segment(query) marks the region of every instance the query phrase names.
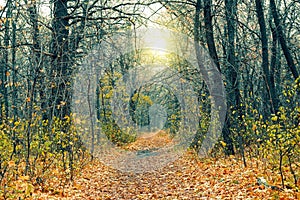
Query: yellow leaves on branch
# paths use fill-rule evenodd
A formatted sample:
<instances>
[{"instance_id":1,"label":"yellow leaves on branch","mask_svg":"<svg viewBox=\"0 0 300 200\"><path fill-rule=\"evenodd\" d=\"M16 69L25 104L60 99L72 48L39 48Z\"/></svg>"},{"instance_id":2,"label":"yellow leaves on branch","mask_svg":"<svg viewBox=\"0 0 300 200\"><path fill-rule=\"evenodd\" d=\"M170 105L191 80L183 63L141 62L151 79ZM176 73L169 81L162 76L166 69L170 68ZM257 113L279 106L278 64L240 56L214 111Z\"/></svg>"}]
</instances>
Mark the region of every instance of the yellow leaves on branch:
<instances>
[{"instance_id":1,"label":"yellow leaves on branch","mask_svg":"<svg viewBox=\"0 0 300 200\"><path fill-rule=\"evenodd\" d=\"M278 117L276 116L274 116L270 119L275 122L278 120Z\"/></svg>"}]
</instances>

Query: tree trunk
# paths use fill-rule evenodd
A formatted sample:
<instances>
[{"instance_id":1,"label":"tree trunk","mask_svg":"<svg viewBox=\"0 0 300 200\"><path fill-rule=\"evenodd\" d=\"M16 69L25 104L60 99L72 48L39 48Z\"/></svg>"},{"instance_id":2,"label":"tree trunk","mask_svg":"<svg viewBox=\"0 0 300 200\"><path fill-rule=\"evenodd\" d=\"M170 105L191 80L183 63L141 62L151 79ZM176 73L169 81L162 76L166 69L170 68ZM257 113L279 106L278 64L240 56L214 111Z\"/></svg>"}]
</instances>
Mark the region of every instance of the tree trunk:
<instances>
[{"instance_id":1,"label":"tree trunk","mask_svg":"<svg viewBox=\"0 0 300 200\"><path fill-rule=\"evenodd\" d=\"M271 19L269 22L271 28L272 34L272 43L271 52L270 71L271 87L275 88L274 89L275 95L274 93L275 97L273 100L274 104L278 110L280 102L280 101L277 95L279 93L280 93L279 87L276 87L276 85L280 85L281 80L280 79L280 68L279 55L279 51L278 32L277 31L273 26Z\"/></svg>"},{"instance_id":2,"label":"tree trunk","mask_svg":"<svg viewBox=\"0 0 300 200\"><path fill-rule=\"evenodd\" d=\"M290 52L285 39L283 28L280 21L277 10L276 5L274 0L270 0L270 6L272 13L273 18L278 32L278 35L282 50L284 54L288 65L291 71L294 78L295 79L299 78L299 74L297 70Z\"/></svg>"},{"instance_id":3,"label":"tree trunk","mask_svg":"<svg viewBox=\"0 0 300 200\"><path fill-rule=\"evenodd\" d=\"M211 7L212 1L210 0L205 0L204 3L204 16L205 28L206 40L208 47L209 53L213 60L214 60L215 64L220 72L221 72L220 66L217 53L215 44L214 39L214 35L212 22L212 18Z\"/></svg>"},{"instance_id":4,"label":"tree trunk","mask_svg":"<svg viewBox=\"0 0 300 200\"><path fill-rule=\"evenodd\" d=\"M224 109L226 109L226 102L225 91L221 75L219 68L215 64L216 60L206 60L204 51L200 48L199 43L199 38L200 34L199 33L200 23L199 18L200 14L201 4L200 0L197 0L195 17L194 20L194 43L195 49L199 70L209 90L211 98L210 97L211 107L211 121L207 135L202 142L201 147L198 153L203 155L201 156L206 156L208 152L213 146L218 138L214 137L222 132L223 121L225 120L226 112L227 111L223 112ZM232 146L232 141L228 141L228 147ZM212 41L210 42L214 42L212 36ZM210 6L206 7L210 9Z\"/></svg>"},{"instance_id":5,"label":"tree trunk","mask_svg":"<svg viewBox=\"0 0 300 200\"><path fill-rule=\"evenodd\" d=\"M3 64L1 72L2 77L1 78L1 98L2 100L1 105L5 108L3 109L2 107L1 114L1 118L4 119L8 117L9 115L9 106L8 87L8 78L10 74L8 70L9 60L8 50L10 43L10 30L9 32L10 26L10 21L12 14L12 8L11 10L12 4L11 6L12 2L10 0L7 4L6 19L7 19L4 24L5 29L4 36L4 48L3 59Z\"/></svg>"},{"instance_id":6,"label":"tree trunk","mask_svg":"<svg viewBox=\"0 0 300 200\"><path fill-rule=\"evenodd\" d=\"M264 74L264 78L266 85L267 93L268 94L263 96L265 96L267 105L271 105L271 113L276 113L278 110L278 105L276 100L275 86L274 82L272 83L269 67L269 59L268 50L269 52L268 45L268 40L266 30L266 25L264 17L263 6L261 0L255 0L257 17L259 22L261 39L262 49L262 67Z\"/></svg>"},{"instance_id":7,"label":"tree trunk","mask_svg":"<svg viewBox=\"0 0 300 200\"><path fill-rule=\"evenodd\" d=\"M70 115L71 93L71 76L72 72L70 64L68 55L69 51L68 45L69 35L69 22L68 17L67 4L68 0L58 0L54 2L54 8L53 12L54 17L53 24L52 52L53 56L51 70L50 74L51 80L51 93L50 104L49 106L51 109L49 118L51 119L54 116L61 118L61 119L65 117Z\"/></svg>"},{"instance_id":8,"label":"tree trunk","mask_svg":"<svg viewBox=\"0 0 300 200\"><path fill-rule=\"evenodd\" d=\"M237 5L235 0L225 0L225 5L226 23L227 21L226 27L227 45L226 54L227 60L226 73L225 71L227 86L226 84L227 94L227 103L228 109L225 124L223 131L223 136L226 146L225 154L228 155L234 154L233 142L232 137L231 128L233 125L230 118L232 115L232 109L239 110L240 102L238 84L238 72L239 70L236 64L235 49L235 38L236 28L235 23L236 9ZM240 112L236 112L237 114Z\"/></svg>"}]
</instances>

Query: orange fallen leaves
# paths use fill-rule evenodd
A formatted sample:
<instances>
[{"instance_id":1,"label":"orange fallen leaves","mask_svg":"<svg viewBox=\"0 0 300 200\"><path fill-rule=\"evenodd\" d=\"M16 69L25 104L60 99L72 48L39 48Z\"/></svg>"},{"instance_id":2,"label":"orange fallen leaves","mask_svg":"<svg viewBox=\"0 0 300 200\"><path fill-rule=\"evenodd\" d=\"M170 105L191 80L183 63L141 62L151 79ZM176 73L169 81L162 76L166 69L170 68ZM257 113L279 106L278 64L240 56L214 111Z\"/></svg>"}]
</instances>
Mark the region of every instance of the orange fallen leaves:
<instances>
[{"instance_id":1,"label":"orange fallen leaves","mask_svg":"<svg viewBox=\"0 0 300 200\"><path fill-rule=\"evenodd\" d=\"M133 151L141 150L152 149L166 147L167 145L171 145L172 141L172 140L169 135L164 131L159 131L157 132L152 133L148 134L145 134L139 137L138 137L136 141L125 146L124 148L128 150L135 150Z\"/></svg>"},{"instance_id":2,"label":"orange fallen leaves","mask_svg":"<svg viewBox=\"0 0 300 200\"><path fill-rule=\"evenodd\" d=\"M261 169L251 167L245 168L239 160L232 161L231 159L199 159L191 152L187 152L183 157L172 163L162 169L155 172L141 174L123 173L103 165L100 161L95 161L86 166L81 175L77 177L74 182L69 184L62 190L56 189L56 192L43 193L37 190L34 197L38 199L273 199L297 199L300 195L293 190L276 191L257 185L256 180Z\"/></svg>"},{"instance_id":3,"label":"orange fallen leaves","mask_svg":"<svg viewBox=\"0 0 300 200\"><path fill-rule=\"evenodd\" d=\"M29 176L20 176L17 181L12 183L14 188L21 193L24 193L21 198L32 199L43 199L47 200L56 199L87 199L150 199L255 199L300 199L300 193L290 189L276 190L257 184L257 177L264 177L268 183L280 187L280 183L276 174L272 173L270 169L265 168L264 162L257 160L247 160L248 167L244 167L241 159L233 156L226 158L198 158L193 151L188 151L179 159L154 172L149 172L138 174L121 172L105 165L98 160L95 160L84 167L75 177L73 182L67 182L63 177L67 174L59 169L52 169L50 173L52 177L47 179L41 184L31 184ZM137 151L146 149L159 148L163 145L172 145L172 141L168 134L161 132L158 134L144 135L131 144L124 147L128 150L133 151ZM9 163L9 167L14 167L15 163Z\"/></svg>"}]
</instances>

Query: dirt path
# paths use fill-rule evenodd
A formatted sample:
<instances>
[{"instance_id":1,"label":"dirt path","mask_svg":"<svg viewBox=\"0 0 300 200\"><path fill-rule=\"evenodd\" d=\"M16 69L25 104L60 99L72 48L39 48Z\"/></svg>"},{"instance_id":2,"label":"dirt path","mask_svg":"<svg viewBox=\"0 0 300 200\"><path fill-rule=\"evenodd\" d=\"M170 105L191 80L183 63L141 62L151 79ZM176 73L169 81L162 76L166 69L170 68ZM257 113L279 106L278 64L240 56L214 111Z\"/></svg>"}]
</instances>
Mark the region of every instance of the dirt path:
<instances>
[{"instance_id":1,"label":"dirt path","mask_svg":"<svg viewBox=\"0 0 300 200\"><path fill-rule=\"evenodd\" d=\"M248 168L245 168L240 161L235 158L220 159L214 160L210 159L200 160L191 152L187 152L186 154L174 162L170 163L166 166L158 171L138 174L130 173L123 173L104 165L100 162L96 161L88 165L75 179L74 183L68 185L57 187L50 191L42 193L38 191L35 194L36 199L138 199L233 199L295 199L300 198L300 195L290 190L280 191L273 190L257 185L257 177L265 176L268 181L273 181L271 177L267 177L259 166L264 166L260 164L257 165L258 161L248 161ZM137 143L130 148L137 148L136 145L144 146ZM150 142L149 138L143 138ZM162 138L157 140L161 142Z\"/></svg>"}]
</instances>

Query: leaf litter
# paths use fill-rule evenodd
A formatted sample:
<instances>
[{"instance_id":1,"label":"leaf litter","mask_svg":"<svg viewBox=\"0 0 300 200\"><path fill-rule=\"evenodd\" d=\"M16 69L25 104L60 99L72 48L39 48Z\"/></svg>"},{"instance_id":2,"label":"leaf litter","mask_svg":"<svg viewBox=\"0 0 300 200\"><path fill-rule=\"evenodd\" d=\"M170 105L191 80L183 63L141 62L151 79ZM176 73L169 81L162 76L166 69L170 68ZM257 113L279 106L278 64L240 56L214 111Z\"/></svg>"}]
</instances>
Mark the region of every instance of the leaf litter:
<instances>
[{"instance_id":1,"label":"leaf litter","mask_svg":"<svg viewBox=\"0 0 300 200\"><path fill-rule=\"evenodd\" d=\"M194 151L188 151L178 159L155 171L142 173L124 172L115 169L104 164L96 159L88 164L71 182L62 186L57 183L56 189L51 191L36 189L32 199L85 199L148 199L194 199L300 199L300 193L295 190L288 189L274 190L257 183L258 177L262 177L263 166L263 162L253 159L247 161L249 167L244 167L242 160L234 156L219 158L199 158ZM138 151L146 149L144 144L136 143L125 148ZM142 138L140 142L145 142L154 149L151 138ZM160 142L163 140L168 141L167 138L155 139ZM264 177L267 179L274 180L270 177ZM279 184L276 188L280 188Z\"/></svg>"}]
</instances>

